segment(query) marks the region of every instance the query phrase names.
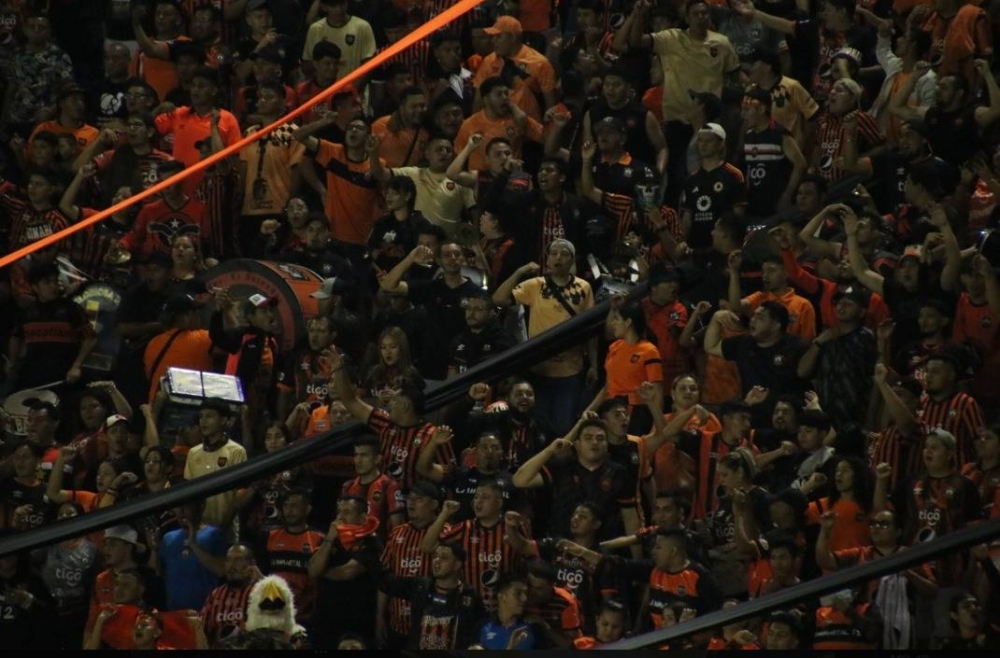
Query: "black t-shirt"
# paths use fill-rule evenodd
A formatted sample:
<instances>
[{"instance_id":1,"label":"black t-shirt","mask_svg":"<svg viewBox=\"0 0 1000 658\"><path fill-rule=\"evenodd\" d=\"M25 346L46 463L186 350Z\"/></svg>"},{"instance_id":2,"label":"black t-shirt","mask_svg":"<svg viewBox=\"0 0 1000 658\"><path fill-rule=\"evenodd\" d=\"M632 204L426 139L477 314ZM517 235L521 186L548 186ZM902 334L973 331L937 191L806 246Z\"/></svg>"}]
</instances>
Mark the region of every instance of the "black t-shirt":
<instances>
[{"instance_id":1,"label":"black t-shirt","mask_svg":"<svg viewBox=\"0 0 1000 658\"><path fill-rule=\"evenodd\" d=\"M325 279L334 277L356 282L355 273L350 261L334 251L328 249L320 252L312 252L307 250L286 252L280 255L277 259L285 262L294 263L309 268Z\"/></svg>"},{"instance_id":2,"label":"black t-shirt","mask_svg":"<svg viewBox=\"0 0 1000 658\"><path fill-rule=\"evenodd\" d=\"M98 128L103 128L112 120L117 119L123 121L128 117L125 95L130 85L125 82L117 83L104 79L96 86L88 96L87 106L90 121Z\"/></svg>"},{"instance_id":3,"label":"black t-shirt","mask_svg":"<svg viewBox=\"0 0 1000 658\"><path fill-rule=\"evenodd\" d=\"M452 340L449 352L450 356L449 366L454 367L461 373L485 360L514 346L516 342L514 338L498 321L494 320L478 334L466 329Z\"/></svg>"},{"instance_id":4,"label":"black t-shirt","mask_svg":"<svg viewBox=\"0 0 1000 658\"><path fill-rule=\"evenodd\" d=\"M619 161L611 163L598 162L593 165L593 171L595 186L605 192L631 197L635 194L635 184L647 177L656 177L655 173L649 165L626 153Z\"/></svg>"},{"instance_id":5,"label":"black t-shirt","mask_svg":"<svg viewBox=\"0 0 1000 658\"><path fill-rule=\"evenodd\" d=\"M418 233L429 226L430 222L418 211L413 211L406 220L400 221L391 215L387 215L376 221L368 239L368 248L372 251L378 250L378 254L374 259L374 263L381 269L387 272L406 257L417 245Z\"/></svg>"},{"instance_id":6,"label":"black t-shirt","mask_svg":"<svg viewBox=\"0 0 1000 658\"><path fill-rule=\"evenodd\" d=\"M797 367L799 359L809 346L798 337L786 334L774 345L762 348L749 334L727 338L722 341L722 351L725 359L736 362L741 378L742 390L744 395L752 388L759 385L769 390L769 398L773 399L780 395L804 393L806 383L798 378Z\"/></svg>"},{"instance_id":7,"label":"black t-shirt","mask_svg":"<svg viewBox=\"0 0 1000 658\"><path fill-rule=\"evenodd\" d=\"M428 313L428 338L431 342L425 356L426 361L422 373L430 379L443 379L447 372L448 354L446 349L442 349L466 328L461 301L478 291L477 286L466 278L458 287L452 288L446 284L443 278L436 278L429 281L408 281L408 296L413 303L425 306Z\"/></svg>"},{"instance_id":8,"label":"black t-shirt","mask_svg":"<svg viewBox=\"0 0 1000 658\"><path fill-rule=\"evenodd\" d=\"M411 606L411 625L408 648L426 650L441 650L464 649L477 641L479 628L487 615L480 596L474 588L464 585L452 590L444 591L438 589L430 577L413 578L389 576L380 581L379 588L391 596L409 601Z\"/></svg>"},{"instance_id":9,"label":"black t-shirt","mask_svg":"<svg viewBox=\"0 0 1000 658\"><path fill-rule=\"evenodd\" d=\"M872 171L872 177L875 182L871 190L874 196L879 212L885 214L893 213L901 204L905 203L904 188L909 169L910 161L898 149L884 149L870 156Z\"/></svg>"},{"instance_id":10,"label":"black t-shirt","mask_svg":"<svg viewBox=\"0 0 1000 658\"><path fill-rule=\"evenodd\" d=\"M576 457L554 459L543 469L542 476L546 486L551 486L552 510L552 522L550 529L554 536L570 537L569 523L575 507L585 500L595 504L601 509L601 517L604 521L601 530L602 536L619 536L623 530L619 509L634 506L635 491L628 489L628 475L624 467L609 458L595 470L591 471L582 466Z\"/></svg>"},{"instance_id":11,"label":"black t-shirt","mask_svg":"<svg viewBox=\"0 0 1000 658\"><path fill-rule=\"evenodd\" d=\"M929 298L938 298L947 304L949 308L954 308L957 303L957 298L953 293L943 290L934 282L926 283L919 286L915 292L908 291L900 284L892 279L886 278L883 283L883 296L895 324L892 340L897 352L914 341L918 340L920 336L917 322L920 308L924 301Z\"/></svg>"},{"instance_id":12,"label":"black t-shirt","mask_svg":"<svg viewBox=\"0 0 1000 658\"><path fill-rule=\"evenodd\" d=\"M626 139L625 150L643 162L648 163L655 163L657 154L649 140L646 129L646 117L649 111L638 102L633 102L620 109L614 109L609 106L606 100L599 98L589 108L592 130L602 118L613 117L622 121L626 128ZM595 139L591 135L586 139Z\"/></svg>"},{"instance_id":13,"label":"black t-shirt","mask_svg":"<svg viewBox=\"0 0 1000 658\"><path fill-rule=\"evenodd\" d=\"M69 299L61 298L23 309L16 314L13 334L25 347L24 356L20 363L17 382L20 389L47 384L54 381L62 381L75 360L85 331L92 335L89 321L81 307Z\"/></svg>"},{"instance_id":14,"label":"black t-shirt","mask_svg":"<svg viewBox=\"0 0 1000 658\"><path fill-rule=\"evenodd\" d=\"M928 139L933 153L938 157L956 166L963 166L976 152L980 146L978 135L979 129L975 119L975 106L969 106L954 112L948 112L936 107L929 108L925 115L924 122L928 129Z\"/></svg>"},{"instance_id":15,"label":"black t-shirt","mask_svg":"<svg viewBox=\"0 0 1000 658\"><path fill-rule=\"evenodd\" d=\"M687 237L687 244L694 249L707 249L712 245L711 232L715 223L722 215L731 211L736 205L747 202L747 190L742 173L731 164L726 163L710 171L700 169L688 178L684 188L685 197L683 204L684 210L690 210L692 214L690 231Z\"/></svg>"}]
</instances>

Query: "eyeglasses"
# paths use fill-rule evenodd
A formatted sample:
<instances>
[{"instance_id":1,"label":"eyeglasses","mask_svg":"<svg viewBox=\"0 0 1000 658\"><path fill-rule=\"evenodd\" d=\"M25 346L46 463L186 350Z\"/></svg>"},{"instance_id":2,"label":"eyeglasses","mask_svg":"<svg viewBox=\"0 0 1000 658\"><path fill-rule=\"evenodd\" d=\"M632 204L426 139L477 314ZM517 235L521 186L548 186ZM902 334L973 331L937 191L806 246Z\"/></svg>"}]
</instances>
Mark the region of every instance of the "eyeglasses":
<instances>
[{"instance_id":1,"label":"eyeglasses","mask_svg":"<svg viewBox=\"0 0 1000 658\"><path fill-rule=\"evenodd\" d=\"M877 528L888 529L892 527L892 522L884 520L869 520L869 526L873 528Z\"/></svg>"},{"instance_id":2,"label":"eyeglasses","mask_svg":"<svg viewBox=\"0 0 1000 658\"><path fill-rule=\"evenodd\" d=\"M367 126L363 125L350 125L346 127L346 131L361 132L367 131Z\"/></svg>"},{"instance_id":3,"label":"eyeglasses","mask_svg":"<svg viewBox=\"0 0 1000 658\"><path fill-rule=\"evenodd\" d=\"M125 94L126 99L136 100L141 99L147 96L147 94L143 92L130 92Z\"/></svg>"}]
</instances>

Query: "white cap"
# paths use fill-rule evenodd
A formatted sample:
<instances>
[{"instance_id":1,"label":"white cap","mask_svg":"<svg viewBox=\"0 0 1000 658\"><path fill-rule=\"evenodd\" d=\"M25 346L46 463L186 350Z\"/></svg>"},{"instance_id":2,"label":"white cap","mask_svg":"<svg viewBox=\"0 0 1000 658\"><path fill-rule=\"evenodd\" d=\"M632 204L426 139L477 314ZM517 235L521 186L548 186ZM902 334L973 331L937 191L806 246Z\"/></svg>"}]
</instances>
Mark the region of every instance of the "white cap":
<instances>
[{"instance_id":1,"label":"white cap","mask_svg":"<svg viewBox=\"0 0 1000 658\"><path fill-rule=\"evenodd\" d=\"M109 428L115 424L119 422L129 422L128 418L120 414L115 414L108 417L105 422L105 428Z\"/></svg>"},{"instance_id":2,"label":"white cap","mask_svg":"<svg viewBox=\"0 0 1000 658\"><path fill-rule=\"evenodd\" d=\"M727 137L726 133L722 126L716 123L706 123L699 131L699 133L710 133L722 140L726 141Z\"/></svg>"}]
</instances>

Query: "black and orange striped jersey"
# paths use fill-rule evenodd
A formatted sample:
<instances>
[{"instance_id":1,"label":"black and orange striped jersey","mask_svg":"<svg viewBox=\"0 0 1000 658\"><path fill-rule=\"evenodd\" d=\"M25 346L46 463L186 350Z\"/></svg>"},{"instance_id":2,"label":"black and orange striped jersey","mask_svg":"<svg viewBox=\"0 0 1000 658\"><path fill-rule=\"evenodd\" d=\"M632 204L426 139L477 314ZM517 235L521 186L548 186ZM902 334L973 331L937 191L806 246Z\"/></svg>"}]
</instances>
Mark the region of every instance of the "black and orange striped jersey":
<instances>
[{"instance_id":1,"label":"black and orange striped jersey","mask_svg":"<svg viewBox=\"0 0 1000 658\"><path fill-rule=\"evenodd\" d=\"M438 588L431 577L409 577L390 576L380 579L379 588L397 600L411 601L413 614L410 628L406 631L409 649L441 650L464 649L475 642L481 624L485 617L485 611L480 597L474 588L461 583L456 588L445 590Z\"/></svg>"},{"instance_id":2,"label":"black and orange striped jersey","mask_svg":"<svg viewBox=\"0 0 1000 658\"><path fill-rule=\"evenodd\" d=\"M553 586L551 596L546 602L536 605L528 605L525 612L529 615L536 615L554 630L561 631L566 637L576 638L581 636L582 621L581 608L579 603L575 596L566 589L558 586Z\"/></svg>"},{"instance_id":3,"label":"black and orange striped jersey","mask_svg":"<svg viewBox=\"0 0 1000 658\"><path fill-rule=\"evenodd\" d=\"M381 565L385 572L402 577L430 576L431 558L422 552L421 547L427 528L418 528L409 523L404 523L390 532L381 555ZM390 598L389 627L395 634L404 635L410 632L410 601L400 598ZM451 529L446 526L445 532Z\"/></svg>"},{"instance_id":4,"label":"black and orange striped jersey","mask_svg":"<svg viewBox=\"0 0 1000 658\"><path fill-rule=\"evenodd\" d=\"M482 526L477 519L470 519L442 532L440 537L442 542L458 542L465 551L467 558L464 564L463 580L475 589L480 595L487 610L492 613L496 611L496 595L495 588L500 577L515 570L522 559L504 539L506 525L503 519L491 527Z\"/></svg>"},{"instance_id":5,"label":"black and orange striped jersey","mask_svg":"<svg viewBox=\"0 0 1000 658\"><path fill-rule=\"evenodd\" d=\"M583 631L591 634L595 632L594 624L598 610L602 600L619 594L618 586L606 565L602 565L595 570L583 559L557 549L559 538L547 537L537 541L536 546L539 556L553 565L556 570L556 584L573 595L579 604Z\"/></svg>"},{"instance_id":6,"label":"black and orange striped jersey","mask_svg":"<svg viewBox=\"0 0 1000 658\"><path fill-rule=\"evenodd\" d=\"M241 633L245 630L245 624L247 616L247 605L251 589L255 583L252 582L240 587L234 587L228 584L221 585L213 590L207 598L201 611L201 617L204 631L210 645Z\"/></svg>"},{"instance_id":7,"label":"black and orange striped jersey","mask_svg":"<svg viewBox=\"0 0 1000 658\"><path fill-rule=\"evenodd\" d=\"M910 490L910 497L906 523L907 535L915 539L925 532L933 531L934 535L941 536L962 528L982 518L982 510L977 489L973 482L956 471L946 477L936 477L925 475L915 479Z\"/></svg>"},{"instance_id":8,"label":"black and orange striped jersey","mask_svg":"<svg viewBox=\"0 0 1000 658\"><path fill-rule=\"evenodd\" d=\"M875 612L869 603L863 603L855 606L855 612L849 615L831 607L822 607L816 610L815 617L815 629L813 649L818 650L853 650L866 649L873 650L878 647L875 638L866 637L863 630L866 625L861 621L868 617L872 617Z\"/></svg>"},{"instance_id":9,"label":"black and orange striped jersey","mask_svg":"<svg viewBox=\"0 0 1000 658\"><path fill-rule=\"evenodd\" d=\"M409 427L402 427L390 420L387 413L380 409L373 409L367 423L380 439L382 462L387 474L398 481L400 487L406 492L419 478L416 473L416 463L420 450L428 442L435 429L434 425L428 422L421 422ZM436 462L446 465L455 464L455 455L449 443L439 447Z\"/></svg>"},{"instance_id":10,"label":"black and orange striped jersey","mask_svg":"<svg viewBox=\"0 0 1000 658\"><path fill-rule=\"evenodd\" d=\"M973 443L985 426L982 411L977 401L971 396L963 392L958 392L944 400L936 401L925 394L921 401L920 420L930 428L940 427L953 435L957 443L957 463L961 465L971 461Z\"/></svg>"},{"instance_id":11,"label":"black and orange striped jersey","mask_svg":"<svg viewBox=\"0 0 1000 658\"><path fill-rule=\"evenodd\" d=\"M267 539L265 556L268 567L267 573L281 576L286 580L294 595L297 613L296 620L301 622L310 620L315 611L317 588L316 582L308 576L308 566L311 555L318 550L323 539L323 533L310 529L300 533L293 534L282 528L270 532Z\"/></svg>"},{"instance_id":12,"label":"black and orange striped jersey","mask_svg":"<svg viewBox=\"0 0 1000 658\"><path fill-rule=\"evenodd\" d=\"M389 528L389 517L394 514L403 514L405 510L405 502L403 493L395 480L382 473L375 480L366 484L361 482L360 476L342 484L341 496L349 496L360 497L368 502L368 515L377 518L379 522L378 537L384 540Z\"/></svg>"},{"instance_id":13,"label":"black and orange striped jersey","mask_svg":"<svg viewBox=\"0 0 1000 658\"><path fill-rule=\"evenodd\" d=\"M643 482L652 477L652 465L647 450L645 437L630 435L621 443L608 443L608 450L612 460L625 468L627 474L626 481L626 488L630 491L634 492L635 508L639 518L640 525L644 523L644 514L641 502L641 486Z\"/></svg>"},{"instance_id":14,"label":"black and orange striped jersey","mask_svg":"<svg viewBox=\"0 0 1000 658\"><path fill-rule=\"evenodd\" d=\"M1000 465L984 470L980 462L974 462L965 465L960 473L976 486L983 509L984 518L991 519L1000 517L1000 469Z\"/></svg>"},{"instance_id":15,"label":"black and orange striped jersey","mask_svg":"<svg viewBox=\"0 0 1000 658\"><path fill-rule=\"evenodd\" d=\"M918 423L909 433L904 435L895 424L888 426L881 432L870 437L868 448L870 466L873 472L879 463L888 463L892 468L889 491L895 491L899 480L905 481L920 474L923 470L922 448L929 428L923 423Z\"/></svg>"},{"instance_id":16,"label":"black and orange striped jersey","mask_svg":"<svg viewBox=\"0 0 1000 658\"><path fill-rule=\"evenodd\" d=\"M723 599L722 591L714 577L701 565L690 560L682 570L673 573L655 568L652 560L636 560L624 559L616 556L608 558L618 573L634 582L649 582L649 613L654 628L661 628L663 624L663 613L667 608L678 607L692 608L700 615L719 609Z\"/></svg>"}]
</instances>

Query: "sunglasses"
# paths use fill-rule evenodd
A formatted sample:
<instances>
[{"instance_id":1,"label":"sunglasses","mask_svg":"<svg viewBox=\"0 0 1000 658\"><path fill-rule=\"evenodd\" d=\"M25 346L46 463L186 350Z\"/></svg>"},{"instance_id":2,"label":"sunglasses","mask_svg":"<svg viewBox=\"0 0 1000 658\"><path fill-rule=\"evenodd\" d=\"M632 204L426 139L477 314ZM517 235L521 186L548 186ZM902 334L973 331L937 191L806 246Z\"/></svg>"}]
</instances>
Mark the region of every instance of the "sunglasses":
<instances>
[{"instance_id":1,"label":"sunglasses","mask_svg":"<svg viewBox=\"0 0 1000 658\"><path fill-rule=\"evenodd\" d=\"M875 527L884 529L888 529L892 527L892 522L883 520L881 521L877 520L869 521L869 526L875 528Z\"/></svg>"}]
</instances>

